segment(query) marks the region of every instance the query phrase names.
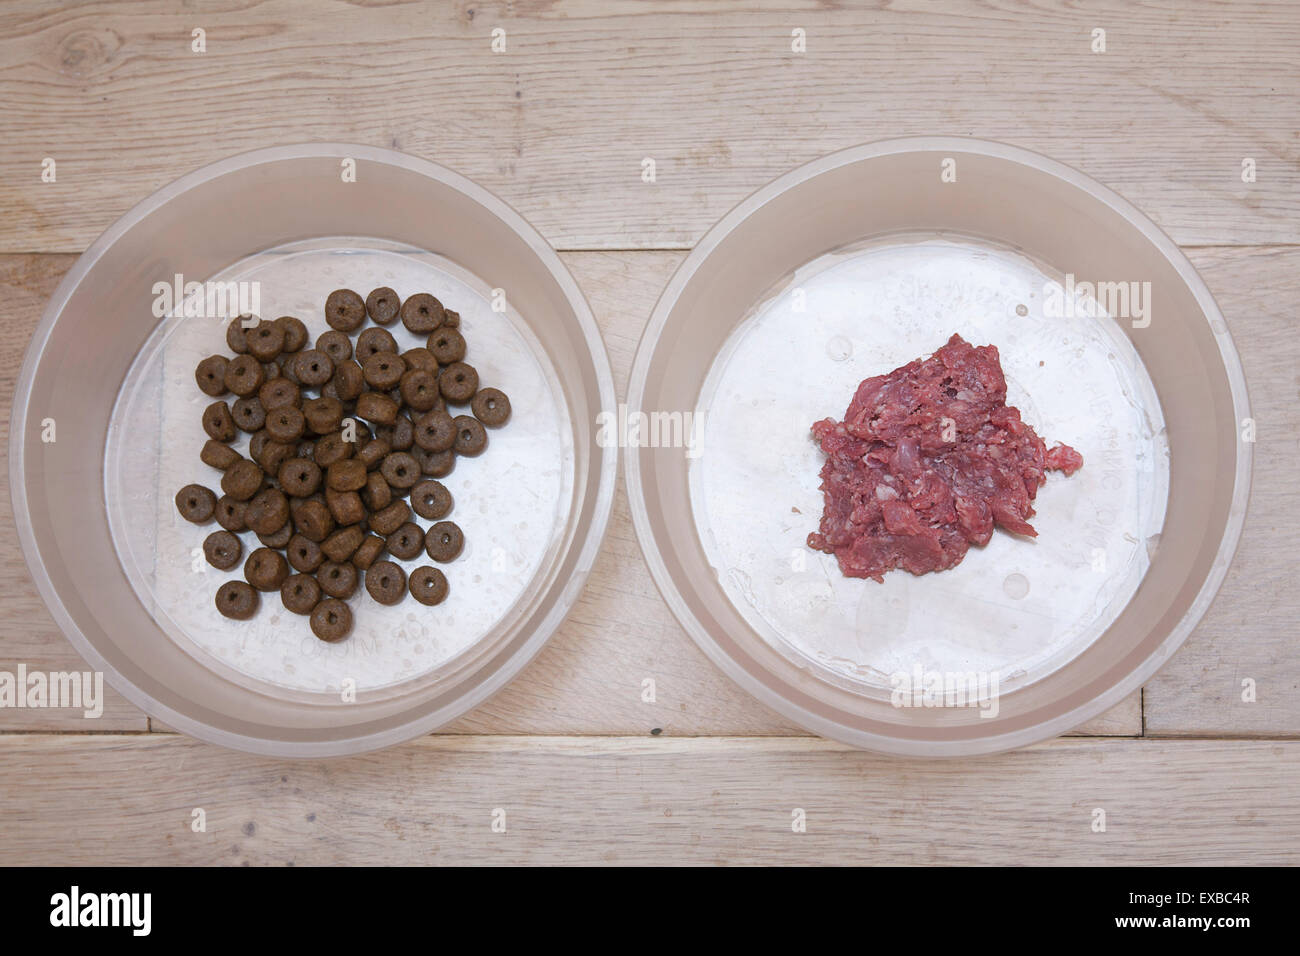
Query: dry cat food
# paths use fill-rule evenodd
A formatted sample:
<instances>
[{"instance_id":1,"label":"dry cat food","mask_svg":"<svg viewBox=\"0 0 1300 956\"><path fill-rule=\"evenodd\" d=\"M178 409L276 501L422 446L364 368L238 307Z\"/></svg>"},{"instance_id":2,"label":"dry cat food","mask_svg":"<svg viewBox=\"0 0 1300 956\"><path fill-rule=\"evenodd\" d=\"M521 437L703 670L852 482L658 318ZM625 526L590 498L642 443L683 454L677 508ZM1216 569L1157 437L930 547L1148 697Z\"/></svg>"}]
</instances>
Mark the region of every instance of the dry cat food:
<instances>
[{"instance_id":1,"label":"dry cat food","mask_svg":"<svg viewBox=\"0 0 1300 956\"><path fill-rule=\"evenodd\" d=\"M178 512L189 522L222 526L202 543L207 562L220 571L234 570L243 559L243 578L222 583L214 600L227 618L246 621L257 613L262 593L277 592L285 609L308 618L313 633L324 642L340 641L353 630L353 613L346 601L363 588L375 602L393 606L409 595L423 605L439 605L449 594L444 571L424 564L408 574L395 560L413 560L423 552L434 561L447 564L460 554L465 538L459 526L445 518L453 509L453 495L440 480L452 472L457 456L477 456L487 447L486 428L503 426L510 416L510 401L498 388L480 388L477 370L465 362L468 349L458 315L424 292L402 301L393 289L380 286L364 299L351 289L334 290L325 303L326 330L312 344L306 324L290 315L246 326L242 316L228 326L225 339L234 356L211 355L195 369L196 385L214 401L203 410L201 424L208 438L199 458L220 473L218 493L200 484L185 485L174 497ZM409 332L427 338L424 345L402 352L387 327L399 319ZM247 456L232 447L241 435L249 435ZM246 557L241 533L256 536ZM469 406L471 414L453 414L447 406ZM412 515L436 522L425 531Z\"/></svg>"},{"instance_id":2,"label":"dry cat food","mask_svg":"<svg viewBox=\"0 0 1300 956\"><path fill-rule=\"evenodd\" d=\"M812 433L827 457L821 472L824 509L819 531L808 535L809 547L835 555L843 575L883 581L883 573L898 568L917 574L948 569L961 562L971 544L987 545L995 525L1017 534L1036 536L1028 520L1035 513L1032 503L1049 469L1071 475L1084 464L1081 455L1066 444L1049 449L1014 407L1006 405L1006 383L996 346L973 347L956 334L933 355L861 382L841 422L828 418L812 425Z\"/></svg>"}]
</instances>

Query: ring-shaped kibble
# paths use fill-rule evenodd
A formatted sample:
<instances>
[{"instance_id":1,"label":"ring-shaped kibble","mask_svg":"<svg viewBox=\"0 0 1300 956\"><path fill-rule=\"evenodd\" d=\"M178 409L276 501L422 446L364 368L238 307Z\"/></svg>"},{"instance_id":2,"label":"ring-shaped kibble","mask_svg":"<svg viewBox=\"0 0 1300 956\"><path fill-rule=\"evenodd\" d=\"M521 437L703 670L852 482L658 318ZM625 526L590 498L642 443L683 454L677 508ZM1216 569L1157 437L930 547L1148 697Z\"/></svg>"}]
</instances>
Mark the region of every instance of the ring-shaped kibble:
<instances>
[{"instance_id":1,"label":"ring-shaped kibble","mask_svg":"<svg viewBox=\"0 0 1300 956\"><path fill-rule=\"evenodd\" d=\"M255 550L250 554L244 566L244 575L250 586L260 591L278 591L289 573L287 561L279 551L263 547Z\"/></svg>"},{"instance_id":2,"label":"ring-shaped kibble","mask_svg":"<svg viewBox=\"0 0 1300 956\"><path fill-rule=\"evenodd\" d=\"M397 420L399 405L388 395L381 392L368 391L361 394L356 400L355 413L358 417L379 425L392 425Z\"/></svg>"},{"instance_id":3,"label":"ring-shaped kibble","mask_svg":"<svg viewBox=\"0 0 1300 956\"><path fill-rule=\"evenodd\" d=\"M271 534L258 534L257 537L260 544L266 547L278 549L282 549L286 547L294 532L291 522L287 521L278 531Z\"/></svg>"},{"instance_id":4,"label":"ring-shaped kibble","mask_svg":"<svg viewBox=\"0 0 1300 956\"><path fill-rule=\"evenodd\" d=\"M389 485L395 489L402 490L411 488L420 478L420 471L419 466L414 457L407 452L393 452L384 458L380 468L380 472Z\"/></svg>"},{"instance_id":5,"label":"ring-shaped kibble","mask_svg":"<svg viewBox=\"0 0 1300 956\"><path fill-rule=\"evenodd\" d=\"M327 468L336 461L351 457L354 451L354 443L345 441L340 430L321 437L315 442L314 455L316 463L323 469Z\"/></svg>"},{"instance_id":6,"label":"ring-shaped kibble","mask_svg":"<svg viewBox=\"0 0 1300 956\"><path fill-rule=\"evenodd\" d=\"M289 521L290 513L287 499L282 491L274 487L262 490L250 500L245 515L245 522L248 528L258 535L273 535L281 530Z\"/></svg>"},{"instance_id":7,"label":"ring-shaped kibble","mask_svg":"<svg viewBox=\"0 0 1300 956\"><path fill-rule=\"evenodd\" d=\"M426 565L422 565L414 570L409 577L408 585L410 594L420 603L429 606L440 604L447 597L449 590L447 579L442 571Z\"/></svg>"},{"instance_id":8,"label":"ring-shaped kibble","mask_svg":"<svg viewBox=\"0 0 1300 956\"><path fill-rule=\"evenodd\" d=\"M223 616L236 620L249 620L256 612L260 602L259 594L246 581L226 581L217 591L215 598L216 607Z\"/></svg>"},{"instance_id":9,"label":"ring-shaped kibble","mask_svg":"<svg viewBox=\"0 0 1300 956\"><path fill-rule=\"evenodd\" d=\"M370 530L385 537L395 531L408 520L410 513L409 505L400 499L392 501L389 505L370 514L369 519Z\"/></svg>"},{"instance_id":10,"label":"ring-shaped kibble","mask_svg":"<svg viewBox=\"0 0 1300 956\"><path fill-rule=\"evenodd\" d=\"M290 443L268 440L264 444L255 460L269 477L277 474L283 463L295 454L295 446Z\"/></svg>"},{"instance_id":11,"label":"ring-shaped kibble","mask_svg":"<svg viewBox=\"0 0 1300 956\"><path fill-rule=\"evenodd\" d=\"M421 517L431 520L441 519L449 513L453 506L453 499L449 490L439 481L427 478L418 482L411 490L410 500L412 509Z\"/></svg>"},{"instance_id":12,"label":"ring-shaped kibble","mask_svg":"<svg viewBox=\"0 0 1300 956\"><path fill-rule=\"evenodd\" d=\"M333 329L345 332L355 331L365 322L366 316L365 302L355 291L348 289L339 289L330 293L325 303L325 316L328 325Z\"/></svg>"},{"instance_id":13,"label":"ring-shaped kibble","mask_svg":"<svg viewBox=\"0 0 1300 956\"><path fill-rule=\"evenodd\" d=\"M350 458L333 463L328 467L326 475L326 483L329 488L339 492L358 491L366 484L367 470L364 464L355 458Z\"/></svg>"},{"instance_id":14,"label":"ring-shaped kibble","mask_svg":"<svg viewBox=\"0 0 1300 956\"><path fill-rule=\"evenodd\" d=\"M217 502L215 513L216 520L225 530L236 533L246 530L244 519L247 507L247 502L233 498L228 495L223 495Z\"/></svg>"},{"instance_id":15,"label":"ring-shaped kibble","mask_svg":"<svg viewBox=\"0 0 1300 956\"><path fill-rule=\"evenodd\" d=\"M248 457L254 461L258 461L267 442L271 440L264 428L258 432L253 434L249 441L248 450Z\"/></svg>"},{"instance_id":16,"label":"ring-shaped kibble","mask_svg":"<svg viewBox=\"0 0 1300 956\"><path fill-rule=\"evenodd\" d=\"M397 342L387 329L372 327L362 331L357 338L354 351L356 360L363 366L373 355L381 353L397 353Z\"/></svg>"},{"instance_id":17,"label":"ring-shaped kibble","mask_svg":"<svg viewBox=\"0 0 1300 956\"><path fill-rule=\"evenodd\" d=\"M322 542L321 549L328 559L335 562L346 562L363 542L365 534L358 525L354 524L349 526L341 528L330 535Z\"/></svg>"},{"instance_id":18,"label":"ring-shaped kibble","mask_svg":"<svg viewBox=\"0 0 1300 956\"><path fill-rule=\"evenodd\" d=\"M452 521L442 521L430 526L425 536L425 551L432 560L442 563L453 561L461 552L464 544L463 531Z\"/></svg>"},{"instance_id":19,"label":"ring-shaped kibble","mask_svg":"<svg viewBox=\"0 0 1300 956\"><path fill-rule=\"evenodd\" d=\"M397 416L393 424L385 427L382 431L381 437L389 443L391 451L408 451L414 446L414 438L415 428L411 418L404 414Z\"/></svg>"},{"instance_id":20,"label":"ring-shaped kibble","mask_svg":"<svg viewBox=\"0 0 1300 956\"><path fill-rule=\"evenodd\" d=\"M473 457L479 455L487 445L487 435L483 424L476 418L466 415L462 415L455 418L456 434L454 449L457 454L468 457Z\"/></svg>"},{"instance_id":21,"label":"ring-shaped kibble","mask_svg":"<svg viewBox=\"0 0 1300 956\"><path fill-rule=\"evenodd\" d=\"M228 531L223 530L213 532L204 540L203 547L205 558L210 565L222 571L229 571L238 565L242 557L242 544L238 536Z\"/></svg>"},{"instance_id":22,"label":"ring-shaped kibble","mask_svg":"<svg viewBox=\"0 0 1300 956\"><path fill-rule=\"evenodd\" d=\"M247 354L248 350L246 338L246 330L243 323L248 316L238 316L227 325L226 334L226 340L228 348L237 355Z\"/></svg>"},{"instance_id":23,"label":"ring-shaped kibble","mask_svg":"<svg viewBox=\"0 0 1300 956\"><path fill-rule=\"evenodd\" d=\"M294 372L301 384L317 388L330 380L334 373L334 362L326 352L314 349L299 352L293 364Z\"/></svg>"},{"instance_id":24,"label":"ring-shaped kibble","mask_svg":"<svg viewBox=\"0 0 1300 956\"><path fill-rule=\"evenodd\" d=\"M339 492L327 487L325 492L326 504L338 524L344 526L357 524L366 518L366 511L358 493L354 491Z\"/></svg>"},{"instance_id":25,"label":"ring-shaped kibble","mask_svg":"<svg viewBox=\"0 0 1300 956\"><path fill-rule=\"evenodd\" d=\"M414 419L414 443L426 451L444 451L452 448L456 439L456 430L454 421L445 409L436 408Z\"/></svg>"},{"instance_id":26,"label":"ring-shaped kibble","mask_svg":"<svg viewBox=\"0 0 1300 956\"><path fill-rule=\"evenodd\" d=\"M399 383L401 398L406 405L417 412L427 412L437 406L442 401L436 375L421 369L410 369L403 374Z\"/></svg>"},{"instance_id":27,"label":"ring-shaped kibble","mask_svg":"<svg viewBox=\"0 0 1300 956\"><path fill-rule=\"evenodd\" d=\"M296 531L304 537L318 544L326 539L333 529L335 524L333 516L323 501L315 500L308 500L292 510L292 518Z\"/></svg>"},{"instance_id":28,"label":"ring-shaped kibble","mask_svg":"<svg viewBox=\"0 0 1300 956\"><path fill-rule=\"evenodd\" d=\"M387 550L395 557L401 560L409 560L417 556L424 547L424 534L421 528L413 522L406 522L388 536L385 541Z\"/></svg>"},{"instance_id":29,"label":"ring-shaped kibble","mask_svg":"<svg viewBox=\"0 0 1300 956\"><path fill-rule=\"evenodd\" d=\"M283 346L283 352L297 352L304 348L308 341L309 335L306 325L299 319L293 316L281 316L275 320L275 324L281 328L284 337Z\"/></svg>"},{"instance_id":30,"label":"ring-shaped kibble","mask_svg":"<svg viewBox=\"0 0 1300 956\"><path fill-rule=\"evenodd\" d=\"M316 571L324 560L324 556L318 544L300 533L295 533L290 539L286 547L286 553L288 562L295 571L308 574Z\"/></svg>"},{"instance_id":31,"label":"ring-shaped kibble","mask_svg":"<svg viewBox=\"0 0 1300 956\"><path fill-rule=\"evenodd\" d=\"M448 366L461 361L465 358L467 351L467 344L459 329L443 327L438 329L428 337L427 347L441 366Z\"/></svg>"},{"instance_id":32,"label":"ring-shaped kibble","mask_svg":"<svg viewBox=\"0 0 1300 956\"><path fill-rule=\"evenodd\" d=\"M347 333L332 329L324 332L318 337L315 343L315 350L325 353L330 357L336 367L341 363L352 358L353 350L352 339Z\"/></svg>"},{"instance_id":33,"label":"ring-shaped kibble","mask_svg":"<svg viewBox=\"0 0 1300 956\"><path fill-rule=\"evenodd\" d=\"M493 428L502 426L509 419L511 412L511 406L508 397L499 389L492 387L487 387L478 390L471 401L471 410L475 417L485 425Z\"/></svg>"},{"instance_id":34,"label":"ring-shaped kibble","mask_svg":"<svg viewBox=\"0 0 1300 956\"><path fill-rule=\"evenodd\" d=\"M224 473L220 484L224 493L235 500L247 502L261 489L265 476L260 466L247 459L241 459L229 467Z\"/></svg>"},{"instance_id":35,"label":"ring-shaped kibble","mask_svg":"<svg viewBox=\"0 0 1300 956\"><path fill-rule=\"evenodd\" d=\"M240 430L250 434L260 430L265 425L266 417L266 412L258 398L254 396L238 399L231 405L231 414L236 426Z\"/></svg>"},{"instance_id":36,"label":"ring-shaped kibble","mask_svg":"<svg viewBox=\"0 0 1300 956\"><path fill-rule=\"evenodd\" d=\"M296 442L304 433L306 424L303 412L291 405L278 407L267 414L265 427L269 436L276 441L285 443Z\"/></svg>"},{"instance_id":37,"label":"ring-shaped kibble","mask_svg":"<svg viewBox=\"0 0 1300 956\"><path fill-rule=\"evenodd\" d=\"M426 335L431 333L442 324L445 311L438 299L428 293L419 293L405 300L400 309L400 315L403 325L412 333L418 335Z\"/></svg>"},{"instance_id":38,"label":"ring-shaped kibble","mask_svg":"<svg viewBox=\"0 0 1300 956\"><path fill-rule=\"evenodd\" d=\"M214 492L204 486L197 484L189 484L180 489L175 496L175 503L179 512L184 519L193 523L202 524L212 520L216 510L217 498Z\"/></svg>"},{"instance_id":39,"label":"ring-shaped kibble","mask_svg":"<svg viewBox=\"0 0 1300 956\"><path fill-rule=\"evenodd\" d=\"M251 355L240 355L228 362L223 381L227 389L241 398L256 393L265 380L265 375L261 362Z\"/></svg>"},{"instance_id":40,"label":"ring-shaped kibble","mask_svg":"<svg viewBox=\"0 0 1300 956\"><path fill-rule=\"evenodd\" d=\"M337 599L327 598L317 604L310 617L310 625L313 632L320 640L332 643L346 638L352 629L353 623L352 614L348 605Z\"/></svg>"},{"instance_id":41,"label":"ring-shaped kibble","mask_svg":"<svg viewBox=\"0 0 1300 956\"><path fill-rule=\"evenodd\" d=\"M384 605L394 605L400 602L406 593L406 574L400 566L390 561L375 561L365 573L365 582L366 590L375 601Z\"/></svg>"},{"instance_id":42,"label":"ring-shaped kibble","mask_svg":"<svg viewBox=\"0 0 1300 956\"><path fill-rule=\"evenodd\" d=\"M429 349L424 347L415 347L400 354L409 369L416 369L428 372L436 377L439 367L437 360Z\"/></svg>"},{"instance_id":43,"label":"ring-shaped kibble","mask_svg":"<svg viewBox=\"0 0 1300 956\"><path fill-rule=\"evenodd\" d=\"M368 471L375 469L392 450L387 440L383 438L375 438L359 449L354 456Z\"/></svg>"},{"instance_id":44,"label":"ring-shaped kibble","mask_svg":"<svg viewBox=\"0 0 1300 956\"><path fill-rule=\"evenodd\" d=\"M255 327L246 331L246 337L249 353L260 362L266 363L273 360L283 351L285 335L284 328L273 321L264 320Z\"/></svg>"},{"instance_id":45,"label":"ring-shaped kibble","mask_svg":"<svg viewBox=\"0 0 1300 956\"><path fill-rule=\"evenodd\" d=\"M348 402L354 401L365 389L364 375L360 366L355 360L347 359L338 364L335 370L334 375L327 387L332 387L335 397L341 401Z\"/></svg>"},{"instance_id":46,"label":"ring-shaped kibble","mask_svg":"<svg viewBox=\"0 0 1300 956\"><path fill-rule=\"evenodd\" d=\"M199 458L206 464L212 467L223 471L240 458L239 453L223 442L211 438L206 441Z\"/></svg>"},{"instance_id":47,"label":"ring-shaped kibble","mask_svg":"<svg viewBox=\"0 0 1300 956\"><path fill-rule=\"evenodd\" d=\"M423 475L433 478L442 478L448 476L454 469L456 457L454 450L449 449L437 452L416 448L412 452L416 457Z\"/></svg>"},{"instance_id":48,"label":"ring-shaped kibble","mask_svg":"<svg viewBox=\"0 0 1300 956\"><path fill-rule=\"evenodd\" d=\"M368 535L351 557L351 563L358 569L363 571L368 569L379 557L384 552L386 544L385 539L375 535Z\"/></svg>"},{"instance_id":49,"label":"ring-shaped kibble","mask_svg":"<svg viewBox=\"0 0 1300 956\"><path fill-rule=\"evenodd\" d=\"M380 287L371 291L365 302L367 313L376 324L382 326L390 325L398 318L401 302L400 298L394 290L388 287Z\"/></svg>"},{"instance_id":50,"label":"ring-shaped kibble","mask_svg":"<svg viewBox=\"0 0 1300 956\"><path fill-rule=\"evenodd\" d=\"M201 391L210 396L219 397L227 392L224 379L229 362L228 358L218 355L211 355L198 363L195 370L196 382Z\"/></svg>"},{"instance_id":51,"label":"ring-shaped kibble","mask_svg":"<svg viewBox=\"0 0 1300 956\"><path fill-rule=\"evenodd\" d=\"M204 409L202 420L204 431L210 438L220 442L228 442L235 438L237 431L230 409L226 402L220 400L211 404Z\"/></svg>"},{"instance_id":52,"label":"ring-shaped kibble","mask_svg":"<svg viewBox=\"0 0 1300 956\"><path fill-rule=\"evenodd\" d=\"M377 470L368 474L366 486L362 490L360 494L367 509L372 512L378 511L389 506L392 500L392 489Z\"/></svg>"},{"instance_id":53,"label":"ring-shaped kibble","mask_svg":"<svg viewBox=\"0 0 1300 956\"><path fill-rule=\"evenodd\" d=\"M314 493L319 489L322 477L322 470L312 459L303 457L295 457L287 460L281 465L277 473L277 480L282 490L291 496L304 498Z\"/></svg>"},{"instance_id":54,"label":"ring-shaped kibble","mask_svg":"<svg viewBox=\"0 0 1300 956\"><path fill-rule=\"evenodd\" d=\"M301 407L302 401L300 388L282 375L276 378L268 380L259 389L258 398L263 408L268 411L275 408L290 405Z\"/></svg>"},{"instance_id":55,"label":"ring-shaped kibble","mask_svg":"<svg viewBox=\"0 0 1300 956\"><path fill-rule=\"evenodd\" d=\"M319 602L322 590L316 579L308 574L299 573L287 577L281 587L280 592L282 604L290 612L301 615L309 615Z\"/></svg>"},{"instance_id":56,"label":"ring-shaped kibble","mask_svg":"<svg viewBox=\"0 0 1300 956\"><path fill-rule=\"evenodd\" d=\"M439 377L439 385L443 396L449 403L464 404L470 402L478 387L478 375L474 367L463 362L456 362L445 367Z\"/></svg>"},{"instance_id":57,"label":"ring-shaped kibble","mask_svg":"<svg viewBox=\"0 0 1300 956\"><path fill-rule=\"evenodd\" d=\"M267 362L261 363L263 374L263 386L266 382L274 380L283 376L281 368L277 359ZM258 391L260 393L261 386Z\"/></svg>"},{"instance_id":58,"label":"ring-shaped kibble","mask_svg":"<svg viewBox=\"0 0 1300 956\"><path fill-rule=\"evenodd\" d=\"M389 390L398 386L406 369L404 361L394 352L387 351L374 353L363 362L363 375L368 385L377 390Z\"/></svg>"},{"instance_id":59,"label":"ring-shaped kibble","mask_svg":"<svg viewBox=\"0 0 1300 956\"><path fill-rule=\"evenodd\" d=\"M316 573L316 579L322 592L333 598L348 599L356 590L359 582L358 569L351 563L342 563L335 561L327 561L320 566Z\"/></svg>"},{"instance_id":60,"label":"ring-shaped kibble","mask_svg":"<svg viewBox=\"0 0 1300 956\"><path fill-rule=\"evenodd\" d=\"M442 324L450 328L459 328L461 324L461 318L459 313L453 310L445 309Z\"/></svg>"},{"instance_id":61,"label":"ring-shaped kibble","mask_svg":"<svg viewBox=\"0 0 1300 956\"><path fill-rule=\"evenodd\" d=\"M323 435L336 431L340 428L344 412L343 404L339 399L326 396L322 396L305 402L302 410L307 427L316 434Z\"/></svg>"}]
</instances>

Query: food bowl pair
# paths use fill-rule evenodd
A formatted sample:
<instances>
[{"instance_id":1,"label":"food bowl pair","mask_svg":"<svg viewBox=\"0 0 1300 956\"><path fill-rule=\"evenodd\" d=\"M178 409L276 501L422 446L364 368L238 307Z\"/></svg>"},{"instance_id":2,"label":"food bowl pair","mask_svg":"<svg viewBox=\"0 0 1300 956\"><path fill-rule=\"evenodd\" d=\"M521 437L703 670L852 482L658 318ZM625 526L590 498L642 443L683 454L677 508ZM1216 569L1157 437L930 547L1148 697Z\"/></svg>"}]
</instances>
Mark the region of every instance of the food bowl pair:
<instances>
[{"instance_id":1,"label":"food bowl pair","mask_svg":"<svg viewBox=\"0 0 1300 956\"><path fill-rule=\"evenodd\" d=\"M922 138L882 142L823 157L761 188L707 232L672 278L651 315L632 369L626 405L676 429L670 441L640 430L623 450L632 515L650 571L677 619L716 665L761 701L812 731L868 749L918 756L971 754L1016 747L1069 730L1135 691L1180 645L1214 598L1240 534L1249 482L1250 449L1237 435L1249 414L1242 372L1222 315L1185 257L1159 229L1121 198L1070 168L1017 148L966 139ZM619 451L601 424L619 402L597 324L577 285L544 239L504 202L452 171L403 154L357 146L317 144L260 150L201 168L140 203L93 244L59 285L37 329L18 380L11 430L11 484L20 539L40 594L76 649L130 701L180 731L230 747L276 756L330 756L379 748L429 732L477 705L515 676L554 632L581 592L608 523ZM358 609L358 633L336 647L319 643L284 611L232 626L210 608L221 575L193 560L196 531L175 516L170 497L184 483L204 480L193 363L222 347L224 323L195 309L157 307L164 285L256 294L262 314L295 314L316 325L325 293L340 286L432 292L458 311L481 377L509 392L517 414L484 455L447 478L466 517L467 552L448 569L453 597L437 608ZM858 381L934 350L954 331L1001 346L1010 397L1040 434L1078 448L1085 468L1042 489L1034 542L999 534L950 573L867 581L842 578L831 558L802 546L821 512L811 421L840 414Z\"/></svg>"}]
</instances>

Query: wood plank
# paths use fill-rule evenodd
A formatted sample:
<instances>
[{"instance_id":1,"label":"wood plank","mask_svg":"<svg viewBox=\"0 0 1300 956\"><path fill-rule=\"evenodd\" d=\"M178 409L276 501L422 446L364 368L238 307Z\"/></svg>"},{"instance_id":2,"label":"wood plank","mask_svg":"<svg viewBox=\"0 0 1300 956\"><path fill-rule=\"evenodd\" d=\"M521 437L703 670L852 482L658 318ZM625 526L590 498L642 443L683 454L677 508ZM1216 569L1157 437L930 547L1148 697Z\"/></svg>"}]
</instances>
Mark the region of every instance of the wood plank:
<instances>
[{"instance_id":1,"label":"wood plank","mask_svg":"<svg viewBox=\"0 0 1300 956\"><path fill-rule=\"evenodd\" d=\"M27 0L0 9L0 101L5 104L5 147L0 152L1 251L80 251L134 203L186 172L227 155L270 145L324 139L390 147L447 164L503 196L560 248L688 248L734 203L788 169L839 148L894 136L944 133L1010 141L1069 162L1133 200L1182 244L1300 242L1300 58L1300 7L1274 0L1226 8L1211 2L1108 2L1083 6L1061 0L915 0L905 3L722 4L713 0L645 0L613 6L588 0L382 4L272 0L191 9L165 0L52 6ZM206 53L190 52L194 28L206 29ZM40 179L46 156L58 162L56 183ZM506 29L506 52L492 53L491 31ZM1241 182L1242 160L1257 162L1257 182ZM656 161L656 182L642 182L642 160ZM1096 28L1106 30L1106 53L1091 52ZM806 53L791 52L795 29L806 31Z\"/></svg>"},{"instance_id":2,"label":"wood plank","mask_svg":"<svg viewBox=\"0 0 1300 956\"><path fill-rule=\"evenodd\" d=\"M650 578L633 531L621 478L611 525L589 583L572 615L520 678L487 703L447 728L451 733L639 734L657 728L670 735L789 735L802 731L755 701L716 669L675 622ZM611 357L618 394L623 394L635 347L654 302L682 255L674 252L564 254L564 258L588 296L600 322ZM71 256L0 256L0 327L7 331L0 349L0 373L12 379L46 296L73 260ZM12 636L5 639L3 657L41 669L68 669L79 661L35 594L17 548L0 557L21 587L12 598L0 597L4 619L12 623ZM1133 736L1141 732L1140 697L1136 694L1078 729L1080 734ZM81 729L69 712L50 710L0 710L0 729ZM138 730L142 717L119 697L113 713L126 722L110 726ZM651 676L656 682L656 703L642 702L642 681ZM0 526L13 539L12 518L0 509ZM7 469L0 468L0 484L7 480ZM8 448L0 448L0 466Z\"/></svg>"},{"instance_id":3,"label":"wood plank","mask_svg":"<svg viewBox=\"0 0 1300 956\"><path fill-rule=\"evenodd\" d=\"M904 864L1037 865L1156 864L1294 864L1298 862L1300 742L1066 740L976 761L917 761L877 757L810 738L707 739L494 737L428 737L378 755L321 762L251 758L173 736L0 736L0 865L55 859L67 864L278 865L381 864ZM191 831L194 808L204 810L206 832ZM805 811L806 833L791 829L795 809ZM1096 809L1105 811L1105 832L1092 832ZM504 811L505 832L492 832L494 812Z\"/></svg>"},{"instance_id":4,"label":"wood plank","mask_svg":"<svg viewBox=\"0 0 1300 956\"><path fill-rule=\"evenodd\" d=\"M1300 593L1297 589L1297 558L1289 517L1300 512L1300 355L1294 304L1300 292L1300 248L1276 249L1194 250L1192 259L1210 287L1216 291L1243 360L1257 432L1251 500L1242 541L1217 600L1182 649L1146 687L1147 732L1158 734L1300 735L1300 658L1295 649L1300 630ZM1243 701L1243 680L1254 680L1256 702Z\"/></svg>"}]
</instances>

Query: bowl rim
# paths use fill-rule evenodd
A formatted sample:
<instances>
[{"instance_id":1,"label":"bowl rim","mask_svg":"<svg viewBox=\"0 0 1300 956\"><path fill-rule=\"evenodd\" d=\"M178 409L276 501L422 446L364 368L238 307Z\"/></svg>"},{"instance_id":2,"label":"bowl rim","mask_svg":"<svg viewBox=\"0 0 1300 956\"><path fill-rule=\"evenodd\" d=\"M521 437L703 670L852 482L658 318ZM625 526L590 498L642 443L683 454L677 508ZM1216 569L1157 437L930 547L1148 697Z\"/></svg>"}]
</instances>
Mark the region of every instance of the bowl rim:
<instances>
[{"instance_id":1,"label":"bowl rim","mask_svg":"<svg viewBox=\"0 0 1300 956\"><path fill-rule=\"evenodd\" d=\"M872 752L909 757L963 757L1008 751L1057 736L1108 710L1143 685L1179 648L1205 614L1221 586L1240 541L1250 492L1253 452L1251 445L1237 440L1236 468L1227 524L1211 568L1185 614L1150 655L1124 677L1087 702L1053 718L1012 732L953 741L906 738L855 729L817 715L774 691L751 674L743 664L724 651L686 605L675 586L660 553L649 520L641 474L640 449L629 448L624 460L624 473L635 535L657 588L679 624L703 652L728 677L762 703L807 730ZM794 168L763 185L733 207L705 233L679 265L660 296L639 341L628 382L627 405L630 410L643 410L649 365L665 325L682 292L703 263L740 224L779 195L814 178L842 167L900 153L945 151L977 155L1022 165L1066 182L1110 208L1144 236L1177 272L1211 325L1229 383L1236 422L1251 416L1244 372L1229 327L1207 286L1178 245L1143 212L1112 190L1070 166L1033 151L992 140L940 135L884 139L836 151Z\"/></svg>"},{"instance_id":2,"label":"bowl rim","mask_svg":"<svg viewBox=\"0 0 1300 956\"><path fill-rule=\"evenodd\" d=\"M322 741L282 741L216 729L159 702L107 662L73 620L54 587L38 549L29 514L24 474L29 399L36 369L54 325L77 287L112 245L147 216L190 189L244 168L287 160L316 158L353 159L385 164L417 173L458 191L504 222L523 240L551 274L573 310L592 359L602 409L615 407L616 395L608 353L590 305L555 249L521 214L494 193L445 166L391 149L330 141L296 143L247 151L223 158L186 173L132 206L97 237L58 284L43 312L25 352L15 384L8 449L11 504L22 553L43 602L74 649L120 693L143 712L194 738L256 755L293 758L343 756L376 750L422 736L476 707L511 681L536 655L562 623L584 589L607 530L613 506L619 451L616 446L600 447L599 474L592 515L581 542L574 573L557 591L557 598L542 621L490 677L474 686L469 693L419 718L383 731Z\"/></svg>"}]
</instances>

